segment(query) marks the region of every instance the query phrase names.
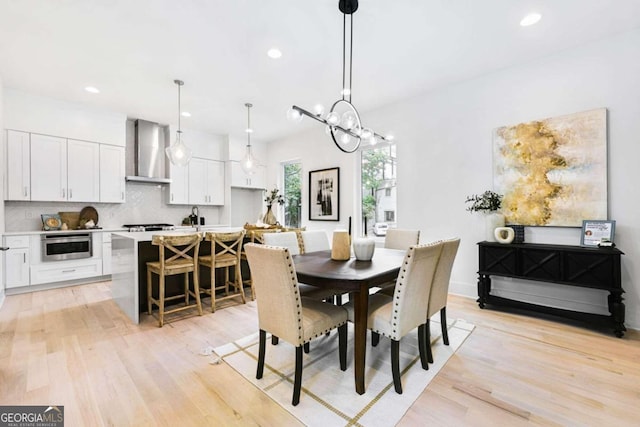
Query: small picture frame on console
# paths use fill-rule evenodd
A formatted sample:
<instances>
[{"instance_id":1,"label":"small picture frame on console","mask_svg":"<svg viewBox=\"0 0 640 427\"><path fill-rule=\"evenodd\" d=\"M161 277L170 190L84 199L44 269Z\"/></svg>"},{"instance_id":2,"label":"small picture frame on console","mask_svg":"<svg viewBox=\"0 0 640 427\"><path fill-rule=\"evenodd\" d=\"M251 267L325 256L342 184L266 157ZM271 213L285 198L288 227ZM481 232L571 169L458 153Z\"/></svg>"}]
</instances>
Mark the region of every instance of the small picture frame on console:
<instances>
[{"instance_id":1,"label":"small picture frame on console","mask_svg":"<svg viewBox=\"0 0 640 427\"><path fill-rule=\"evenodd\" d=\"M613 246L615 231L615 220L583 220L580 246L589 247L602 247Z\"/></svg>"}]
</instances>

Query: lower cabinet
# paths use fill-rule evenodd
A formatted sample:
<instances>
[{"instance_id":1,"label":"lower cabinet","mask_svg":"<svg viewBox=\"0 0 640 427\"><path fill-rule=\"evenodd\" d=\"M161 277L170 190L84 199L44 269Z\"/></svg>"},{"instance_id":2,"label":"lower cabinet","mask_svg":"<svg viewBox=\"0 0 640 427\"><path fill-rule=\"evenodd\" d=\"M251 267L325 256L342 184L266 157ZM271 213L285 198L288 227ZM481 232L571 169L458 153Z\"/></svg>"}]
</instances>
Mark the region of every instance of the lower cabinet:
<instances>
[{"instance_id":1,"label":"lower cabinet","mask_svg":"<svg viewBox=\"0 0 640 427\"><path fill-rule=\"evenodd\" d=\"M5 288L14 288L26 286L30 284L29 266L30 262L29 236L4 236L4 246L10 248L4 252L4 256Z\"/></svg>"}]
</instances>

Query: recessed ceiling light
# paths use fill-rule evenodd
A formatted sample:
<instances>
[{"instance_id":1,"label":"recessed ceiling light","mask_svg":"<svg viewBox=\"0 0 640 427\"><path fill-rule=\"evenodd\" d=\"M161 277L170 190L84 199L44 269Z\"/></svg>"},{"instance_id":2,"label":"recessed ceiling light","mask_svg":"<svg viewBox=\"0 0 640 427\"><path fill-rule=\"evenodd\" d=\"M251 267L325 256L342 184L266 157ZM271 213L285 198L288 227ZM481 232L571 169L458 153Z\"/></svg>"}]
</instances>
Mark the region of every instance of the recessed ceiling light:
<instances>
[{"instance_id":1,"label":"recessed ceiling light","mask_svg":"<svg viewBox=\"0 0 640 427\"><path fill-rule=\"evenodd\" d=\"M244 130L246 131L244 132L249 133L253 133L253 129L252 128L248 128Z\"/></svg>"},{"instance_id":2,"label":"recessed ceiling light","mask_svg":"<svg viewBox=\"0 0 640 427\"><path fill-rule=\"evenodd\" d=\"M181 116L186 117L191 117L191 113L190 113L186 111L185 111L181 113Z\"/></svg>"},{"instance_id":3,"label":"recessed ceiling light","mask_svg":"<svg viewBox=\"0 0 640 427\"><path fill-rule=\"evenodd\" d=\"M269 57L273 59L277 59L281 57L282 56L282 52L277 48L272 48L268 50L267 54Z\"/></svg>"},{"instance_id":4,"label":"recessed ceiling light","mask_svg":"<svg viewBox=\"0 0 640 427\"><path fill-rule=\"evenodd\" d=\"M530 26L536 24L541 18L541 14L537 13L531 13L527 15L520 21L520 26Z\"/></svg>"},{"instance_id":5,"label":"recessed ceiling light","mask_svg":"<svg viewBox=\"0 0 640 427\"><path fill-rule=\"evenodd\" d=\"M84 87L86 88L84 89L88 92L96 94L100 93L100 90L95 87L91 86Z\"/></svg>"}]
</instances>

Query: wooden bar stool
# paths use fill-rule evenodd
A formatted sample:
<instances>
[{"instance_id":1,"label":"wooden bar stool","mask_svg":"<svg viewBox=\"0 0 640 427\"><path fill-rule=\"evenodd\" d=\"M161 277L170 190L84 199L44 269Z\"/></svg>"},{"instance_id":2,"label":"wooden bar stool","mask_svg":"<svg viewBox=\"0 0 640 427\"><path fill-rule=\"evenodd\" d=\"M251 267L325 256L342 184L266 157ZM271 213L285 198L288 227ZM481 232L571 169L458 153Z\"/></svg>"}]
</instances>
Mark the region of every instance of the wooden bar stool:
<instances>
[{"instance_id":1,"label":"wooden bar stool","mask_svg":"<svg viewBox=\"0 0 640 427\"><path fill-rule=\"evenodd\" d=\"M210 270L210 279L211 287L208 289L203 288L201 292L211 295L211 311L215 313L215 307L216 301L220 301L240 296L243 304L246 303L241 272L241 253L245 231L227 233L221 233L207 232L205 236L205 240L211 242L211 255L199 256L199 265L208 267ZM224 282L216 286L215 271L218 268L225 268ZM229 281L229 268L234 267L234 281ZM216 290L225 290L225 296L216 298ZM235 293L229 294L229 284L235 288Z\"/></svg>"},{"instance_id":2,"label":"wooden bar stool","mask_svg":"<svg viewBox=\"0 0 640 427\"><path fill-rule=\"evenodd\" d=\"M154 303L159 309L159 327L163 327L165 315L197 306L199 315L202 315L200 296L198 269L198 258L200 242L202 238L200 233L181 235L152 235L152 244L159 246L159 261L147 262L147 292L148 314L152 314L152 307ZM184 293L169 297L165 297L165 276L184 274ZM185 305L166 311L164 302L184 298ZM153 298L153 288L152 273L158 274L159 278L158 298ZM193 291L189 288L189 272L193 274ZM195 297L195 304L189 304L189 295ZM169 257L165 259L165 248ZM187 253L193 249L193 256Z\"/></svg>"}]
</instances>

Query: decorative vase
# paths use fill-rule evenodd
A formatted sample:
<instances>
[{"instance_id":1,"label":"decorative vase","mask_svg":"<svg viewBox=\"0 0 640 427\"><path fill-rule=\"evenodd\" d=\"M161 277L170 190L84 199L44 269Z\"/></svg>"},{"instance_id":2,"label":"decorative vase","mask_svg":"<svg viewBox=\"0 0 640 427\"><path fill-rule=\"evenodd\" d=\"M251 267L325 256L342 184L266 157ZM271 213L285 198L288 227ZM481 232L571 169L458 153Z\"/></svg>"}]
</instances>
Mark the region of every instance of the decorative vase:
<instances>
[{"instance_id":1,"label":"decorative vase","mask_svg":"<svg viewBox=\"0 0 640 427\"><path fill-rule=\"evenodd\" d=\"M336 230L333 234L332 250L331 255L332 260L338 260L342 261L350 259L351 251L350 237L347 231L340 230Z\"/></svg>"},{"instance_id":2,"label":"decorative vase","mask_svg":"<svg viewBox=\"0 0 640 427\"><path fill-rule=\"evenodd\" d=\"M357 238L353 239L353 248L354 254L357 260L362 261L369 261L372 259L375 249L375 240L370 238Z\"/></svg>"},{"instance_id":3,"label":"decorative vase","mask_svg":"<svg viewBox=\"0 0 640 427\"><path fill-rule=\"evenodd\" d=\"M277 220L272 210L272 206L268 204L267 209L267 211L264 216L263 219L263 223L270 225L275 225L277 224Z\"/></svg>"},{"instance_id":4,"label":"decorative vase","mask_svg":"<svg viewBox=\"0 0 640 427\"><path fill-rule=\"evenodd\" d=\"M505 220L504 215L496 212L490 212L485 215L485 240L489 242L496 242L495 234L494 233L496 228L505 226Z\"/></svg>"},{"instance_id":5,"label":"decorative vase","mask_svg":"<svg viewBox=\"0 0 640 427\"><path fill-rule=\"evenodd\" d=\"M515 237L515 233L513 228L509 227L497 227L494 231L494 235L497 242L504 244L509 244L513 242Z\"/></svg>"}]
</instances>

